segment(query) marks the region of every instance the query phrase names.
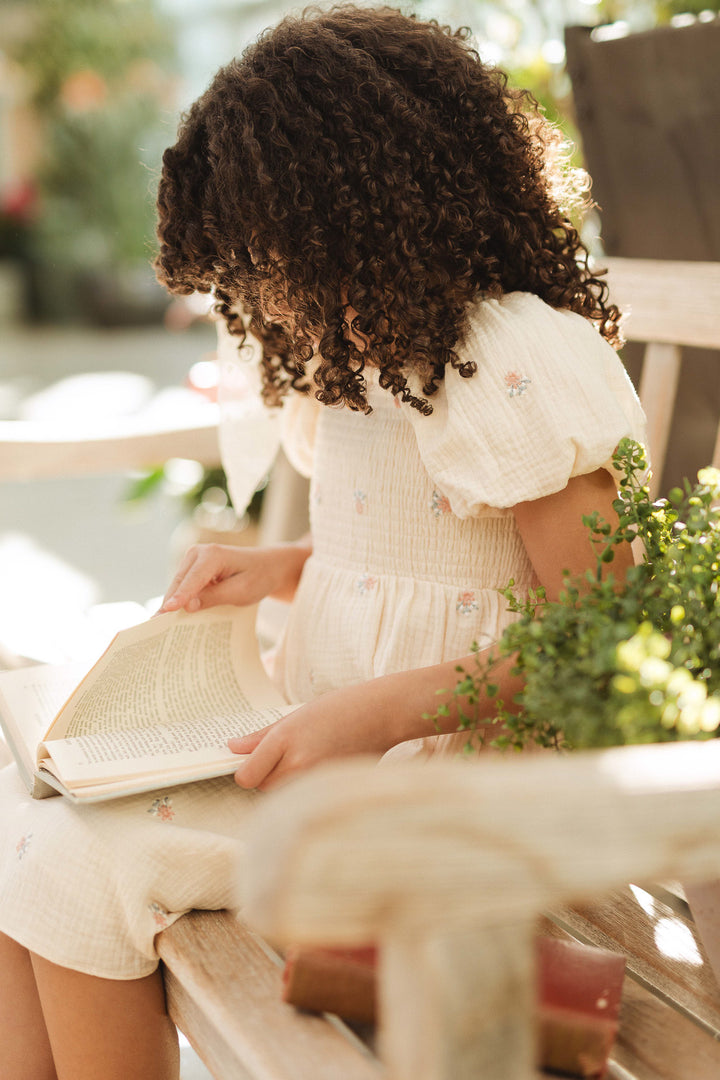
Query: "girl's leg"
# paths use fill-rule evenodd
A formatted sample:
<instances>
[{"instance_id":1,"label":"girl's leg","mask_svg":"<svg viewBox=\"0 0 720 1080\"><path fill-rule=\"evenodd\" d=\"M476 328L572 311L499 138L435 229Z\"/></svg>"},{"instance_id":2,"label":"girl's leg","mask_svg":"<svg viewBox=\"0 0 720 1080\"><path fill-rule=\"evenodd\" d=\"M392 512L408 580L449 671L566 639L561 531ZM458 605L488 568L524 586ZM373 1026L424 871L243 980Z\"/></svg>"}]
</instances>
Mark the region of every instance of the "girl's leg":
<instances>
[{"instance_id":1,"label":"girl's leg","mask_svg":"<svg viewBox=\"0 0 720 1080\"><path fill-rule=\"evenodd\" d=\"M0 1080L58 1080L34 975L29 952L4 934L0 934Z\"/></svg>"},{"instance_id":2,"label":"girl's leg","mask_svg":"<svg viewBox=\"0 0 720 1080\"><path fill-rule=\"evenodd\" d=\"M54 964L31 953L33 969L59 1080L169 1080L177 1080L179 1073L179 1052L176 1030L166 1012L164 989L160 972L139 979L124 981L89 976Z\"/></svg>"}]
</instances>

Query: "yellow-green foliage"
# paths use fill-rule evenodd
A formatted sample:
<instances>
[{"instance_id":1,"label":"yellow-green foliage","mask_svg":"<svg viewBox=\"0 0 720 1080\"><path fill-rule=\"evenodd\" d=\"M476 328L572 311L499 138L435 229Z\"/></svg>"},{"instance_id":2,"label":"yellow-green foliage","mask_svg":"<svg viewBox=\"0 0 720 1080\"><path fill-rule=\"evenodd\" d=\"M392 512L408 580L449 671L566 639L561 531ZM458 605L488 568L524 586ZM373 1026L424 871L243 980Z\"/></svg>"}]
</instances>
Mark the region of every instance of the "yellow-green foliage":
<instances>
[{"instance_id":1,"label":"yellow-green foliage","mask_svg":"<svg viewBox=\"0 0 720 1080\"><path fill-rule=\"evenodd\" d=\"M514 596L512 581L503 593L518 618L504 633L489 664L470 672L460 669L461 677L452 694L462 707L462 728L474 729L480 700L498 695L492 679L496 659L513 654L526 685L516 701L520 713L510 712L497 700L497 723L504 728L491 743L500 747L521 747L530 742L556 746L587 747L711 737L720 734L720 523L713 505L720 496L720 471L710 468L700 470L696 485L670 491L668 498L651 504L644 480L646 465L642 446L624 439L613 459L620 474L620 494L614 505L619 521L615 528L594 514L584 519L595 545L598 565L580 581L566 580L564 591L557 602L546 602L542 589L521 601ZM645 553L642 563L630 569L620 584L609 570L617 546L637 536L644 541Z\"/></svg>"}]
</instances>

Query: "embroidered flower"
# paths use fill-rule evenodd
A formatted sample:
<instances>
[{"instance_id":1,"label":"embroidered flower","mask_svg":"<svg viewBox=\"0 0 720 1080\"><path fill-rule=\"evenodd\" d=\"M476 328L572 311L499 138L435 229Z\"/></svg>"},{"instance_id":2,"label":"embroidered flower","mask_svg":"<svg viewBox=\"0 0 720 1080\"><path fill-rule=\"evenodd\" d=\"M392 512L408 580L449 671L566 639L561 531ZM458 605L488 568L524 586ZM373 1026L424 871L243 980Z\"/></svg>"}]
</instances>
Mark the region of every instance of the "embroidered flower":
<instances>
[{"instance_id":1,"label":"embroidered flower","mask_svg":"<svg viewBox=\"0 0 720 1080\"><path fill-rule=\"evenodd\" d=\"M156 902L151 902L148 906L156 926L160 930L166 929L169 924L168 918L169 914L168 910L164 908Z\"/></svg>"},{"instance_id":2,"label":"embroidered flower","mask_svg":"<svg viewBox=\"0 0 720 1080\"><path fill-rule=\"evenodd\" d=\"M170 796L166 796L162 798L156 798L147 812L156 816L162 821L166 822L173 820L175 813Z\"/></svg>"},{"instance_id":3,"label":"embroidered flower","mask_svg":"<svg viewBox=\"0 0 720 1080\"><path fill-rule=\"evenodd\" d=\"M19 840L15 846L16 853L19 860L21 860L27 852L30 845L30 840L33 834L32 833L28 833Z\"/></svg>"},{"instance_id":4,"label":"embroidered flower","mask_svg":"<svg viewBox=\"0 0 720 1080\"><path fill-rule=\"evenodd\" d=\"M377 584L377 578L374 577L366 573L356 580L356 589L361 595L365 595L373 590Z\"/></svg>"},{"instance_id":5,"label":"embroidered flower","mask_svg":"<svg viewBox=\"0 0 720 1080\"><path fill-rule=\"evenodd\" d=\"M474 611L478 610L478 604L476 600L474 591L468 590L459 593L457 598L456 609L459 614L466 615Z\"/></svg>"},{"instance_id":6,"label":"embroidered flower","mask_svg":"<svg viewBox=\"0 0 720 1080\"><path fill-rule=\"evenodd\" d=\"M530 379L515 372L511 371L504 376L504 381L508 389L508 395L511 397L519 396L523 394L531 383Z\"/></svg>"},{"instance_id":7,"label":"embroidered flower","mask_svg":"<svg viewBox=\"0 0 720 1080\"><path fill-rule=\"evenodd\" d=\"M367 492L358 489L354 491L353 496L354 500L355 510L358 514L364 514L367 497Z\"/></svg>"},{"instance_id":8,"label":"embroidered flower","mask_svg":"<svg viewBox=\"0 0 720 1080\"><path fill-rule=\"evenodd\" d=\"M446 514L452 513L449 499L438 491L434 490L431 497L431 509L434 516L438 518Z\"/></svg>"}]
</instances>

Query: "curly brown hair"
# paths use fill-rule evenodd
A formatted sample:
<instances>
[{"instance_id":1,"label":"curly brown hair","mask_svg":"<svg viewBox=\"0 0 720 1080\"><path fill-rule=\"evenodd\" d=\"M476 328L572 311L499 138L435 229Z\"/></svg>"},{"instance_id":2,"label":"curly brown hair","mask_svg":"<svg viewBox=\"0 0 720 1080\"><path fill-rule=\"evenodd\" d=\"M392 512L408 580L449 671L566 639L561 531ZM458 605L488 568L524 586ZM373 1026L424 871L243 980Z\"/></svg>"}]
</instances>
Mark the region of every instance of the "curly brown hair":
<instances>
[{"instance_id":1,"label":"curly brown hair","mask_svg":"<svg viewBox=\"0 0 720 1080\"><path fill-rule=\"evenodd\" d=\"M176 144L165 151L158 197L160 250L155 263L158 278L171 292L215 291L219 309L234 334L253 333L262 343L265 398L275 405L289 388L309 391L305 365L313 358L314 395L322 402L368 411L363 371L366 363L379 369L379 384L426 414L448 364L469 378L476 367L459 356L471 301L521 289L591 319L611 343L618 344L618 308L607 303L607 286L588 269L587 252L557 198L559 171L548 166L558 135L542 118L530 93L509 88L505 74L483 63L468 42L469 35L389 9L341 5L326 11L312 9L285 19L224 68L182 120Z\"/></svg>"}]
</instances>

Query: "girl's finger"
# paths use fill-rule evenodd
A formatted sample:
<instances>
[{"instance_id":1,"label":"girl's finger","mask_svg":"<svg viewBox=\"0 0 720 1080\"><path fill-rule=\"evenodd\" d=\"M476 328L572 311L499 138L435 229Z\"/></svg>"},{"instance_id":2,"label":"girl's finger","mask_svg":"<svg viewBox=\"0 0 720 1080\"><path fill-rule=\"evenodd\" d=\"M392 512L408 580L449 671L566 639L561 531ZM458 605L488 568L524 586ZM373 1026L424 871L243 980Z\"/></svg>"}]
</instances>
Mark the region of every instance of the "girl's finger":
<instances>
[{"instance_id":1,"label":"girl's finger","mask_svg":"<svg viewBox=\"0 0 720 1080\"><path fill-rule=\"evenodd\" d=\"M230 738L227 744L231 752L241 754L250 754L260 744L265 734L265 730L245 736Z\"/></svg>"},{"instance_id":2,"label":"girl's finger","mask_svg":"<svg viewBox=\"0 0 720 1080\"><path fill-rule=\"evenodd\" d=\"M283 756L283 749L277 740L263 740L249 756L244 760L235 773L235 782L244 789L255 789L261 786Z\"/></svg>"},{"instance_id":3,"label":"girl's finger","mask_svg":"<svg viewBox=\"0 0 720 1080\"><path fill-rule=\"evenodd\" d=\"M202 605L199 596L218 578L220 568L216 562L203 558L196 558L179 582L169 590L169 596L163 603L163 610L174 610L185 607L190 611L199 609Z\"/></svg>"},{"instance_id":4,"label":"girl's finger","mask_svg":"<svg viewBox=\"0 0 720 1080\"><path fill-rule=\"evenodd\" d=\"M176 590L188 573L193 564L197 558L197 550L191 547L186 553L177 572L171 582L164 597L160 608L160 612L173 609L171 605L174 599Z\"/></svg>"}]
</instances>

